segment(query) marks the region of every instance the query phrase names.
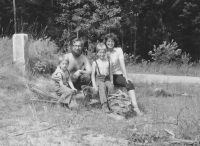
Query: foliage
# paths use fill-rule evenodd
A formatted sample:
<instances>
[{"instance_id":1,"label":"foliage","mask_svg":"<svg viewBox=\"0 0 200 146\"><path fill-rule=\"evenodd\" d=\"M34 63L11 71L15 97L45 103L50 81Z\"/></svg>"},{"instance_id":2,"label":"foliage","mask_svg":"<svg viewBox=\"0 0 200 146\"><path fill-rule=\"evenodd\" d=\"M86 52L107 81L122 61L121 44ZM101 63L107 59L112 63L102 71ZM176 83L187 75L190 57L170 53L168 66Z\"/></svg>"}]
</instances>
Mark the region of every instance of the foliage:
<instances>
[{"instance_id":1,"label":"foliage","mask_svg":"<svg viewBox=\"0 0 200 146\"><path fill-rule=\"evenodd\" d=\"M56 55L57 45L56 46L55 42L51 41L50 38L45 38L47 39L40 39L33 41L35 40L30 40L29 53L30 54L29 63L32 73L37 75L38 74L48 73L52 73L55 69L57 65L58 55Z\"/></svg>"},{"instance_id":2,"label":"foliage","mask_svg":"<svg viewBox=\"0 0 200 146\"><path fill-rule=\"evenodd\" d=\"M151 1L143 0L77 0L70 1L60 0L54 0L18 0L16 2L17 24L17 32L30 34L36 39L45 37L46 36L51 37L56 43L59 46L57 51L61 50L70 43L71 40L76 37L81 37L88 42L94 44L96 41L101 39L101 36L111 32L116 33L119 39L120 46L126 46L126 53L136 53L135 56L139 55L144 59L149 59L148 53L150 50L152 45L158 45L165 40L170 40L173 38L179 45L183 52L188 52L191 56L193 61L199 59L200 50L198 49L200 46L200 24L200 17L199 10L200 4L199 0L192 0L194 1L187 0L183 1L179 0L170 1L164 0L155 0ZM7 0L0 0L0 36L10 36L14 33L13 6L12 2ZM136 46L136 50L134 50L134 46Z\"/></svg>"},{"instance_id":3,"label":"foliage","mask_svg":"<svg viewBox=\"0 0 200 146\"><path fill-rule=\"evenodd\" d=\"M178 49L178 47L177 43L172 40L171 42L164 41L163 44L159 45L157 49L155 45L154 44L154 48L153 51L155 52L150 51L149 54L151 57L152 55L152 59L158 63L164 63L177 62L179 64L185 63L189 63L190 59L190 58L189 54L183 53L182 55L182 50L180 49Z\"/></svg>"},{"instance_id":4,"label":"foliage","mask_svg":"<svg viewBox=\"0 0 200 146\"><path fill-rule=\"evenodd\" d=\"M138 60L140 56L136 56L136 57L132 54L130 54L124 53L124 57L125 65L135 65L137 63L137 59Z\"/></svg>"},{"instance_id":5,"label":"foliage","mask_svg":"<svg viewBox=\"0 0 200 146\"><path fill-rule=\"evenodd\" d=\"M63 32L62 38L64 39L66 43L70 42L75 36L79 37L83 37L83 38L91 43L95 43L96 40L100 39L101 35L106 33L111 29L116 29L120 27L120 22L119 22L121 18L116 15L120 13L121 9L117 4L116 0L114 4L110 4L108 7L106 3L102 3L97 0L85 0L84 2L80 1L80 3L76 3L75 1L61 1L60 3L62 7L63 13L61 13L59 17L56 18L57 22L68 27Z\"/></svg>"}]
</instances>

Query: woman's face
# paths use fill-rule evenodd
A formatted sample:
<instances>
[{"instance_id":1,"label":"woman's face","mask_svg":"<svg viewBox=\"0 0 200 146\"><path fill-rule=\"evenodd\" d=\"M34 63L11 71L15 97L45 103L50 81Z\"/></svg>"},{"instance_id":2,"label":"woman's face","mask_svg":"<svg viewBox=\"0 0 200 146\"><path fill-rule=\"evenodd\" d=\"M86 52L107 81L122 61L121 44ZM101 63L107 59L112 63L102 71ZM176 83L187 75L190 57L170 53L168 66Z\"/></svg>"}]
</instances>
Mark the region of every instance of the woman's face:
<instances>
[{"instance_id":1,"label":"woman's face","mask_svg":"<svg viewBox=\"0 0 200 146\"><path fill-rule=\"evenodd\" d=\"M113 40L110 38L109 38L106 43L107 47L111 49L114 48L115 43L114 40Z\"/></svg>"}]
</instances>

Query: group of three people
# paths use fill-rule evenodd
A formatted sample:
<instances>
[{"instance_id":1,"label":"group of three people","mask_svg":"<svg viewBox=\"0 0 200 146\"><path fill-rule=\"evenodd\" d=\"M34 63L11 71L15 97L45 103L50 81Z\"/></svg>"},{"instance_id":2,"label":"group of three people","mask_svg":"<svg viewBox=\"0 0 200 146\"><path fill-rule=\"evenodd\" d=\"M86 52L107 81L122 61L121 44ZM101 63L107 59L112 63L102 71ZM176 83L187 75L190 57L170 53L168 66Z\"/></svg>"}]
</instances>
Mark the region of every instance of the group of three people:
<instances>
[{"instance_id":1,"label":"group of three people","mask_svg":"<svg viewBox=\"0 0 200 146\"><path fill-rule=\"evenodd\" d=\"M61 96L60 100L64 99L72 94L77 91L81 89L81 85L89 85L92 79L92 85L95 90L99 91L100 100L102 105L102 109L106 112L110 110L107 101L107 97L109 93L113 86L113 85L118 86L125 87L127 90L132 104L137 115L143 115L138 106L136 99L135 90L134 86L130 80L127 75L122 48L117 47L118 40L116 36L112 34L108 34L105 38L105 44L101 43L97 44L96 49L97 54L99 58L92 63L92 69L88 58L82 54L82 50L83 46L82 40L78 39L74 39L72 43L73 45L70 53L64 55L62 59L60 59L60 63L55 72L53 73L52 78L54 79L56 87L56 92L58 96Z\"/></svg>"}]
</instances>

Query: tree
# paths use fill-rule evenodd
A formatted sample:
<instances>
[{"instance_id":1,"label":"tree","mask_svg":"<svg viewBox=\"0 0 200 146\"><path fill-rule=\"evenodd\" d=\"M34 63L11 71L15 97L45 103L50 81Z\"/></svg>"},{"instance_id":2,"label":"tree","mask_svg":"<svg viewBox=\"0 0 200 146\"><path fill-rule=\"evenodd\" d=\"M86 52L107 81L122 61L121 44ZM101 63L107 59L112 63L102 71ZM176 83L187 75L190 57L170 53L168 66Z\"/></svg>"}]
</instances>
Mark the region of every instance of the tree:
<instances>
[{"instance_id":1,"label":"tree","mask_svg":"<svg viewBox=\"0 0 200 146\"><path fill-rule=\"evenodd\" d=\"M121 9L118 5L118 1L117 0L113 1L108 1L104 2L96 0L85 0L83 1L71 1L61 1L60 5L62 6L63 14L62 12L58 18L57 17L57 22L63 24L61 25L66 26L66 28L63 32L63 36L66 40L68 42L75 36L79 37L83 37L83 36L89 41L93 43L97 41L95 40L101 39L102 35L107 33L112 30L113 31L120 27L120 19L121 19L120 15ZM74 36L69 38L68 36Z\"/></svg>"}]
</instances>

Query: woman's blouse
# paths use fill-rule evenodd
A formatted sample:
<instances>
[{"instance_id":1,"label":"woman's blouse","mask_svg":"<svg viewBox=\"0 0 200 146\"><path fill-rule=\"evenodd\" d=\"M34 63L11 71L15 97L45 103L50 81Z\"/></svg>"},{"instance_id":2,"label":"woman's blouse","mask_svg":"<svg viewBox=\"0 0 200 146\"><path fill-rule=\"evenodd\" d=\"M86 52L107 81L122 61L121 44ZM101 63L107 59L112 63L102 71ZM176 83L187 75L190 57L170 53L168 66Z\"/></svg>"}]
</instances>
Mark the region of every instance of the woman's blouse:
<instances>
[{"instance_id":1,"label":"woman's blouse","mask_svg":"<svg viewBox=\"0 0 200 146\"><path fill-rule=\"evenodd\" d=\"M123 53L122 48L114 48L112 52L110 52L110 60L112 64L112 70L113 74L123 74L122 71L120 64L119 59L124 59L124 57Z\"/></svg>"}]
</instances>

